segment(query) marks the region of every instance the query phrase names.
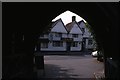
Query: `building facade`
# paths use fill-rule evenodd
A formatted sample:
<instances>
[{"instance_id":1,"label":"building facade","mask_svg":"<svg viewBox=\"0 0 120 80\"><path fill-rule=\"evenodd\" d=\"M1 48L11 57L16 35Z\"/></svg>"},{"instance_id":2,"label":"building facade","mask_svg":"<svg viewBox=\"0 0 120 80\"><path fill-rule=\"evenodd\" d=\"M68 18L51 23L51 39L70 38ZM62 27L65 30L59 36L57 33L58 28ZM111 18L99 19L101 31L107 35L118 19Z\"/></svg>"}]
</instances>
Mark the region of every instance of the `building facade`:
<instances>
[{"instance_id":1,"label":"building facade","mask_svg":"<svg viewBox=\"0 0 120 80\"><path fill-rule=\"evenodd\" d=\"M83 43L83 48L86 49L93 49L95 46L95 39L94 41L93 36L90 31L89 28L88 29L84 21L82 19L79 23L78 21L79 26L81 29L83 33L83 41L82 39Z\"/></svg>"},{"instance_id":2,"label":"building facade","mask_svg":"<svg viewBox=\"0 0 120 80\"><path fill-rule=\"evenodd\" d=\"M82 37L83 39L82 34L83 34L82 31L79 26L77 22L76 21L75 17L72 17L72 22L67 24L66 26L68 33L68 38L71 38L73 41L68 44L68 47L70 44L70 51L81 51L82 47Z\"/></svg>"},{"instance_id":3,"label":"building facade","mask_svg":"<svg viewBox=\"0 0 120 80\"><path fill-rule=\"evenodd\" d=\"M60 19L56 21L50 26L52 26L50 31L46 34L40 36L40 40L42 40L40 44L41 48L39 49L42 51L66 51L66 40L65 42L64 38L67 38L68 33L61 19Z\"/></svg>"},{"instance_id":4,"label":"building facade","mask_svg":"<svg viewBox=\"0 0 120 80\"><path fill-rule=\"evenodd\" d=\"M40 51L81 51L83 46L85 47L83 48L93 48L91 47L93 43L92 43L91 39L92 40L91 34L88 31L85 27L85 26L84 22L76 22L75 16L72 17L72 22L67 24L68 25L64 25L63 21L60 19L59 19L56 21L51 24L53 25L50 25L51 29L50 27L50 31L47 31L49 32L43 34L42 36L41 34L39 38L40 42ZM84 41L84 46L83 44ZM84 31L83 29L84 27Z\"/></svg>"}]
</instances>

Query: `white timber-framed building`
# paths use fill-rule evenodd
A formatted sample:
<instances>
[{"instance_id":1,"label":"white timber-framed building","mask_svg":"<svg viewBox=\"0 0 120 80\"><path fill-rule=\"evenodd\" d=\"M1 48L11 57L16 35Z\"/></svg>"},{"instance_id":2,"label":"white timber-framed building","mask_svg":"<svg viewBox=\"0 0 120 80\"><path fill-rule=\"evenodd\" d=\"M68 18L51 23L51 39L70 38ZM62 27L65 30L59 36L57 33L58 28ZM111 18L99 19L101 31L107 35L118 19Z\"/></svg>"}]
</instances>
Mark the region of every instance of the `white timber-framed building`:
<instances>
[{"instance_id":1,"label":"white timber-framed building","mask_svg":"<svg viewBox=\"0 0 120 80\"><path fill-rule=\"evenodd\" d=\"M50 25L50 29L46 34L45 32L42 36L41 34L39 38L40 40L40 51L81 51L84 45L84 47L84 48L89 49L93 48L92 36L91 34L85 26L85 22L84 21L76 22L76 18L74 15L72 18L72 22L71 22L66 25L65 26L62 20L63 19L59 19L52 23L52 25ZM84 41L84 44L83 43Z\"/></svg>"}]
</instances>

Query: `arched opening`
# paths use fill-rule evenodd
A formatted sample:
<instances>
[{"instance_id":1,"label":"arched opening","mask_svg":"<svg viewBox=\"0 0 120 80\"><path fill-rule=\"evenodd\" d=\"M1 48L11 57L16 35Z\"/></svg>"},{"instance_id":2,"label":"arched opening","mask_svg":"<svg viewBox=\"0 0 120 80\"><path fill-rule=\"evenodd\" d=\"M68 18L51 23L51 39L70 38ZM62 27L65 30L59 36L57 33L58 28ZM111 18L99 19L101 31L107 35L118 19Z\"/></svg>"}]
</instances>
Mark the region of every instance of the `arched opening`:
<instances>
[{"instance_id":1,"label":"arched opening","mask_svg":"<svg viewBox=\"0 0 120 80\"><path fill-rule=\"evenodd\" d=\"M93 36L96 37L92 34L95 34L92 30L91 26L82 18L76 14L68 10L63 13L62 13L58 16L52 20L52 22L46 27L49 28L42 32L45 32L39 36L40 44L40 52L37 52L36 54L45 56L44 57L44 64L45 78L61 78L59 77L66 78L94 78L94 73L101 72L99 75L99 76L103 77L104 73L102 73L104 71L103 65L105 64L101 63L97 63L97 59L93 57L91 56L95 56L94 54L92 55L92 53L93 51L98 49L96 45L94 44L97 44ZM62 67L67 68L64 70L68 70L68 71L61 71L63 70ZM72 72L69 72L69 68L70 69L74 69L70 71ZM102 60L103 56L99 58L100 59ZM75 74L77 75L75 77L74 74ZM42 76L37 75L40 77ZM70 73L73 72L73 74ZM95 57L97 57L98 59L98 56ZM77 66L72 66L75 65ZM96 59L96 61L94 60ZM54 66L54 70L53 68ZM77 72L75 72L76 70ZM77 74L75 73L79 73ZM58 56L55 56L56 55ZM77 65L78 64L80 65ZM90 67L92 68L89 68ZM69 75L70 74L72 75Z\"/></svg>"},{"instance_id":2,"label":"arched opening","mask_svg":"<svg viewBox=\"0 0 120 80\"><path fill-rule=\"evenodd\" d=\"M6 13L2 16L4 17L3 22L4 27L3 28L3 56L3 67L4 65L3 72L3 79L6 78L17 78L21 77L24 78L28 78L33 77L33 60L34 54L33 56L34 50L34 45L37 44L37 38L44 30L48 28L49 27L43 27L50 23L52 19L58 15L66 10L69 10L78 14L86 20L92 27L96 35L96 40L98 44L98 47L104 52L105 66L105 74L106 78L119 78L119 67L118 63L119 61L119 57L118 53L119 53L118 45L119 41L117 36L118 34L118 3L66 3L58 3L48 4L51 6L47 7L44 7L49 5L46 3L25 3L27 4L18 3L18 5L15 4L17 3L3 3L3 13ZM40 56L38 60L38 64L37 65L40 69L43 68L43 56ZM24 34L24 41L23 45L21 45L23 37ZM21 49L23 48L26 50L22 50L23 54L22 55L20 49ZM13 46L16 47L12 53L12 49ZM15 35L15 39L12 38L13 34ZM10 43L15 42L14 46ZM15 53L13 52L16 51Z\"/></svg>"}]
</instances>

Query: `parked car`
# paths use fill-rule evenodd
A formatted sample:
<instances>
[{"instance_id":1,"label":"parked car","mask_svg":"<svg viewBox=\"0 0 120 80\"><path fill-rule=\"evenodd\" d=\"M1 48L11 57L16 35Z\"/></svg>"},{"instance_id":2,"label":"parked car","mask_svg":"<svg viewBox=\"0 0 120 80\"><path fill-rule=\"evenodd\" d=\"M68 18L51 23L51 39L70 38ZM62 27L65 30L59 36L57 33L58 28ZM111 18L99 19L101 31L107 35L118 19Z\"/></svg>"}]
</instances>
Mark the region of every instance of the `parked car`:
<instances>
[{"instance_id":1,"label":"parked car","mask_svg":"<svg viewBox=\"0 0 120 80\"><path fill-rule=\"evenodd\" d=\"M94 51L94 53L93 51L91 55L94 57L97 57L98 53L98 51Z\"/></svg>"},{"instance_id":2,"label":"parked car","mask_svg":"<svg viewBox=\"0 0 120 80\"><path fill-rule=\"evenodd\" d=\"M93 52L92 52L91 56L92 54L92 56L97 58L97 60L103 62L104 57L103 59L103 53L100 51L95 51Z\"/></svg>"}]
</instances>

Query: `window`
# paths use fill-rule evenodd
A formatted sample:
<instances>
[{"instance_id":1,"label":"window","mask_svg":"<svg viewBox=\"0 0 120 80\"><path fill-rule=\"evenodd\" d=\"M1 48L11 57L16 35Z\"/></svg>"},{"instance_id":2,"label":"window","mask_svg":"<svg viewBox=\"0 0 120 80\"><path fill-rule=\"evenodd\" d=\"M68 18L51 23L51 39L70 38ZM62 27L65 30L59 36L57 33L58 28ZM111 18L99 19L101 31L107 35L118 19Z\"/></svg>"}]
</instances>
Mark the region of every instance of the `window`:
<instances>
[{"instance_id":1,"label":"window","mask_svg":"<svg viewBox=\"0 0 120 80\"><path fill-rule=\"evenodd\" d=\"M63 42L61 41L53 41L53 47L63 47Z\"/></svg>"},{"instance_id":2,"label":"window","mask_svg":"<svg viewBox=\"0 0 120 80\"><path fill-rule=\"evenodd\" d=\"M72 47L77 47L78 43L79 42L72 42Z\"/></svg>"},{"instance_id":3,"label":"window","mask_svg":"<svg viewBox=\"0 0 120 80\"><path fill-rule=\"evenodd\" d=\"M41 44L41 48L48 48L48 43L46 42L42 42Z\"/></svg>"},{"instance_id":4,"label":"window","mask_svg":"<svg viewBox=\"0 0 120 80\"><path fill-rule=\"evenodd\" d=\"M55 37L62 37L62 33L55 33Z\"/></svg>"},{"instance_id":5,"label":"window","mask_svg":"<svg viewBox=\"0 0 120 80\"><path fill-rule=\"evenodd\" d=\"M73 34L72 37L74 38L78 38L78 34Z\"/></svg>"},{"instance_id":6,"label":"window","mask_svg":"<svg viewBox=\"0 0 120 80\"><path fill-rule=\"evenodd\" d=\"M92 45L93 44L93 40L91 39L88 40L88 45Z\"/></svg>"}]
</instances>

